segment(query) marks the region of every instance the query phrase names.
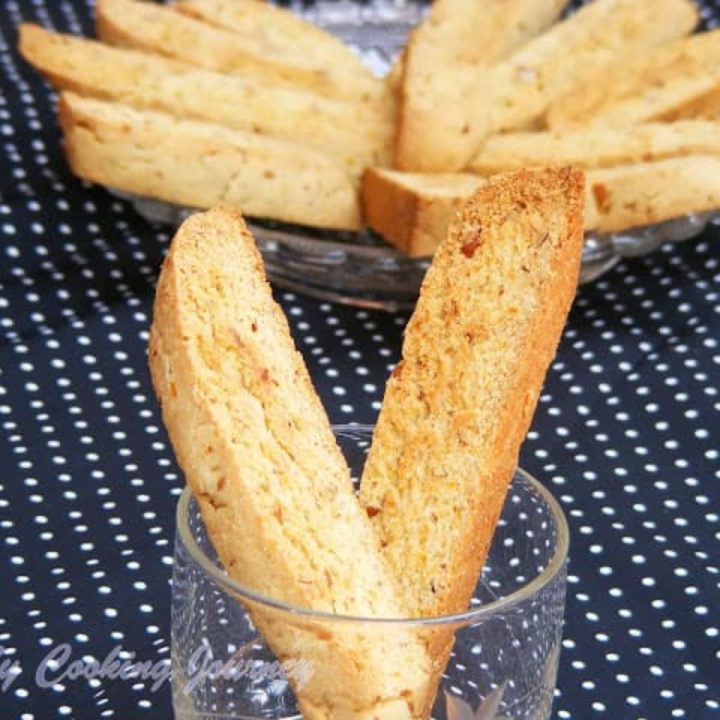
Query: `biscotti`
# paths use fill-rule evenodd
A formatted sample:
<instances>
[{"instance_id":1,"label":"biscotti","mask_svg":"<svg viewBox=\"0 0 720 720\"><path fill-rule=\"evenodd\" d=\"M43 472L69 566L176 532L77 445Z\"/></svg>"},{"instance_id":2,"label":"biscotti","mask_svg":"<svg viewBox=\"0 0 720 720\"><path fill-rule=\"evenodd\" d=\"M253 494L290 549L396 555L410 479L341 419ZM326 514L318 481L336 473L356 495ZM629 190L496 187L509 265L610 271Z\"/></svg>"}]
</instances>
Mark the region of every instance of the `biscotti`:
<instances>
[{"instance_id":1,"label":"biscotti","mask_svg":"<svg viewBox=\"0 0 720 720\"><path fill-rule=\"evenodd\" d=\"M671 123L648 123L615 127L596 126L575 128L568 131L513 133L501 134L488 139L470 163L469 169L482 175L487 175L530 167L540 167L570 165L583 168L597 168L690 155L720 155L720 122L687 120Z\"/></svg>"},{"instance_id":2,"label":"biscotti","mask_svg":"<svg viewBox=\"0 0 720 720\"><path fill-rule=\"evenodd\" d=\"M475 175L467 174L423 174L370 168L363 174L362 193L362 203L365 222L386 240L411 257L431 256L445 235L453 217L467 201L484 180Z\"/></svg>"},{"instance_id":3,"label":"biscotti","mask_svg":"<svg viewBox=\"0 0 720 720\"><path fill-rule=\"evenodd\" d=\"M588 228L606 232L621 231L631 227L656 223L677 218L690 213L702 213L720 208L720 156L697 155L594 170L587 173L588 205L586 224Z\"/></svg>"},{"instance_id":4,"label":"biscotti","mask_svg":"<svg viewBox=\"0 0 720 720\"><path fill-rule=\"evenodd\" d=\"M130 46L167 55L191 64L224 73L233 73L262 82L287 87L300 88L337 99L370 103L383 108L391 98L385 84L368 71L363 75L336 70L306 56L288 62L285 57L268 55L266 47L236 33L200 21L165 5L135 0L98 0L96 7L96 25L98 37L105 42Z\"/></svg>"},{"instance_id":5,"label":"biscotti","mask_svg":"<svg viewBox=\"0 0 720 720\"><path fill-rule=\"evenodd\" d=\"M475 81L466 86L458 85L454 100L442 126L437 126L427 154L418 156L413 164L404 169L436 172L461 170L465 167L486 137L501 131L530 129L540 123L551 102L564 95L570 85L592 76L601 68L619 57L643 51L690 33L698 22L698 12L692 0L594 0L528 43L503 62L482 72Z\"/></svg>"},{"instance_id":6,"label":"biscotti","mask_svg":"<svg viewBox=\"0 0 720 720\"><path fill-rule=\"evenodd\" d=\"M478 190L453 221L423 281L417 306L406 328L401 359L389 378L362 480L360 498L371 517L387 557L415 606L412 610L416 616L436 616L468 608L539 394L576 290L582 244L583 176L569 168L539 171L524 171L492 179Z\"/></svg>"},{"instance_id":7,"label":"biscotti","mask_svg":"<svg viewBox=\"0 0 720 720\"><path fill-rule=\"evenodd\" d=\"M663 121L670 122L686 119L720 120L720 84L718 86L696 97L692 100L688 102L672 108L672 109L661 114L658 119Z\"/></svg>"},{"instance_id":8,"label":"biscotti","mask_svg":"<svg viewBox=\"0 0 720 720\"><path fill-rule=\"evenodd\" d=\"M83 178L121 190L190 207L208 207L223 201L243 210L247 215L330 228L358 229L360 222L359 203L354 183L345 168L328 156L298 144L228 129L218 125L178 119L160 112L134 109L120 104L82 97L68 92L62 94L59 111L67 158L73 172Z\"/></svg>"},{"instance_id":9,"label":"biscotti","mask_svg":"<svg viewBox=\"0 0 720 720\"><path fill-rule=\"evenodd\" d=\"M304 364L294 346L284 314L272 298L254 242L237 211L221 207L187 219L174 238L158 281L149 346L149 364L164 421L179 463L200 506L205 526L221 561L231 577L256 593L300 607L335 614L365 617L407 617L398 586L385 563L367 517L354 494L350 474ZM427 687L431 674L424 649L410 629L394 626L374 631L357 623L314 623L313 618L280 613L255 605L248 605L254 620L279 660L302 659L313 671L305 686L296 688L304 718L311 720L420 720L427 717Z\"/></svg>"},{"instance_id":10,"label":"biscotti","mask_svg":"<svg viewBox=\"0 0 720 720\"><path fill-rule=\"evenodd\" d=\"M240 37L251 42L263 55L281 58L289 64L309 64L333 72L341 71L350 76L357 75L362 83L372 76L370 70L350 47L330 33L300 17L296 14L271 2L258 2L254 0L179 0L172 5L174 9L197 19L235 33Z\"/></svg>"},{"instance_id":11,"label":"biscotti","mask_svg":"<svg viewBox=\"0 0 720 720\"><path fill-rule=\"evenodd\" d=\"M688 156L586 171L586 195L584 225L586 230L604 233L624 231L632 228L674 219L688 214L710 211L720 207L720 156ZM487 179L469 174L432 174L406 173L383 169L368 169L363 178L363 210L369 226L388 241L410 256L429 256L433 253L444 236L455 213Z\"/></svg>"},{"instance_id":12,"label":"biscotti","mask_svg":"<svg viewBox=\"0 0 720 720\"><path fill-rule=\"evenodd\" d=\"M405 48L400 86L401 90L395 158L396 168L410 168L420 166L428 154L438 154L433 148L435 126L444 122L459 85L471 82L481 68L501 60L555 21L567 0L436 0L431 6L428 17L411 33Z\"/></svg>"},{"instance_id":13,"label":"biscotti","mask_svg":"<svg viewBox=\"0 0 720 720\"><path fill-rule=\"evenodd\" d=\"M33 24L20 25L19 49L24 58L35 66L55 87L140 108L160 110L181 118L208 121L232 128L301 143L337 158L347 165L349 171L358 176L366 165L386 165L391 161L393 126L358 104L332 100L312 93L273 86L197 68L157 55L131 49L115 47L91 40L52 32Z\"/></svg>"},{"instance_id":14,"label":"biscotti","mask_svg":"<svg viewBox=\"0 0 720 720\"><path fill-rule=\"evenodd\" d=\"M565 94L549 105L546 119L548 126L557 131L592 126L620 126L657 120L666 120L681 113L685 107L711 92L720 88L720 30L702 33L664 44L648 52L638 51L628 57L618 59L592 77L579 79L568 88Z\"/></svg>"}]
</instances>

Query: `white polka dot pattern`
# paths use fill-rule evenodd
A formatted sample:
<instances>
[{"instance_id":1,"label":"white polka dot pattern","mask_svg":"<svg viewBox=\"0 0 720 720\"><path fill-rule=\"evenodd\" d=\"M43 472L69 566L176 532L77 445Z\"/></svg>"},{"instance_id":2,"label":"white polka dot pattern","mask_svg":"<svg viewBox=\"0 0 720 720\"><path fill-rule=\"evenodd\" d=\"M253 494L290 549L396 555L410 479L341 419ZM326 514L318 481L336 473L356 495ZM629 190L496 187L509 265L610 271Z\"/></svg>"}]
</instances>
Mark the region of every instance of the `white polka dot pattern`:
<instances>
[{"instance_id":1,"label":"white polka dot pattern","mask_svg":"<svg viewBox=\"0 0 720 720\"><path fill-rule=\"evenodd\" d=\"M48 653L67 643L74 659L103 660L116 648L120 659L161 663L169 657L169 599L174 503L183 486L149 386L145 354L154 280L169 237L167 228L148 224L103 190L75 180L64 166L49 90L13 51L16 23L24 19L76 33L92 34L92 18L84 1L6 0L0 31L0 453L0 537L3 590L0 596L0 705L2 718L171 718L168 683L153 691L153 679L72 679L48 667L45 687L38 687L34 673ZM581 290L522 455L522 465L547 483L563 504L571 525L572 543L567 621L555 711L557 719L700 720L720 718L720 456L717 431L720 418L720 237L713 227L700 238L621 265L602 280ZM334 422L372 422L380 406L384 379L397 359L405 317L342 307L277 292ZM720 16L717 4L705 3L704 19L712 27ZM13 664L23 670L16 677L6 672Z\"/></svg>"}]
</instances>

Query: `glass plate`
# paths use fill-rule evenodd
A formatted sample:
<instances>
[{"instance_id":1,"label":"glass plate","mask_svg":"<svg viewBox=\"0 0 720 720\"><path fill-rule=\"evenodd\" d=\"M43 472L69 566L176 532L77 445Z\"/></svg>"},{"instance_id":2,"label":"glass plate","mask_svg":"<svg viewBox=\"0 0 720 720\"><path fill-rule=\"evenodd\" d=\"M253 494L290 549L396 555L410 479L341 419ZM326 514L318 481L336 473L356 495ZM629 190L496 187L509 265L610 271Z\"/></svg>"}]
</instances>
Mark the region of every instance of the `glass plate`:
<instances>
[{"instance_id":1,"label":"glass plate","mask_svg":"<svg viewBox=\"0 0 720 720\"><path fill-rule=\"evenodd\" d=\"M414 306L421 281L431 260L406 257L369 229L356 233L319 230L269 221L254 220L249 223L264 259L269 278L279 286L324 299L364 307L396 310ZM291 3L290 7L300 15L340 37L353 47L379 76L387 72L412 27L422 19L426 6L407 0L373 0L361 3L348 0L327 0L308 4ZM686 216L675 220L607 235L587 233L582 259L581 283L592 281L614 266L621 258L647 254L666 241L679 241L696 236L711 222L720 222L719 211ZM192 211L166 203L113 190L118 195L130 200L140 214L151 220L177 224Z\"/></svg>"}]
</instances>

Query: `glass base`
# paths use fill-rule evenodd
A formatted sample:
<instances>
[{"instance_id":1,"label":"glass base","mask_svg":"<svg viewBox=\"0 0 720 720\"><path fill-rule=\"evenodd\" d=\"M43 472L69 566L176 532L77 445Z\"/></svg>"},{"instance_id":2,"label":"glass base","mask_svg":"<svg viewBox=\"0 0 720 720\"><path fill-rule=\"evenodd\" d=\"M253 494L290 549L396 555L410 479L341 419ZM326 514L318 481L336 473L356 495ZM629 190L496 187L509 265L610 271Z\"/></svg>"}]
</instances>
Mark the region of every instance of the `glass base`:
<instances>
[{"instance_id":1,"label":"glass base","mask_svg":"<svg viewBox=\"0 0 720 720\"><path fill-rule=\"evenodd\" d=\"M339 617L263 597L231 580L218 561L197 505L186 488L178 505L172 596L172 628L173 700L177 718L192 720L276 720L328 718L327 711L313 712L319 704L341 703L337 715L348 720L428 720L549 720L559 659L566 583L567 526L559 506L546 489L520 469L513 479L485 566L468 610L456 615L418 620ZM354 476L359 477L373 429L349 426L334 429ZM400 701L383 688L384 677L400 678L398 687L411 688L413 702ZM386 697L395 708L356 712L356 696L367 704L369 698Z\"/></svg>"}]
</instances>

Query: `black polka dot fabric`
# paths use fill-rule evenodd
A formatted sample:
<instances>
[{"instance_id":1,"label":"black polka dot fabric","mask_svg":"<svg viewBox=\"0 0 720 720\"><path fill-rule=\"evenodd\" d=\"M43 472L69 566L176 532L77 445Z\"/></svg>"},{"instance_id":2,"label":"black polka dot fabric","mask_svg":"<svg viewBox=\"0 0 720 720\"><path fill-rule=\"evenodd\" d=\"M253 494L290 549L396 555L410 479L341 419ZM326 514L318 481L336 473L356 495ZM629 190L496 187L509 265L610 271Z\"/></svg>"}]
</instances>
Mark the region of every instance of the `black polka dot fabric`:
<instances>
[{"instance_id":1,"label":"black polka dot fabric","mask_svg":"<svg viewBox=\"0 0 720 720\"><path fill-rule=\"evenodd\" d=\"M0 717L39 720L54 718L172 718L169 684L161 675L169 659L169 599L175 503L183 485L153 397L145 364L154 283L172 229L142 220L128 204L71 176L62 157L51 91L15 53L16 23L29 19L63 31L92 34L91 11L84 1L5 0L0 25L0 555ZM553 490L568 516L572 536L566 624L554 716L559 720L714 720L720 714L720 230L712 225L700 237L621 264L602 279L581 289L522 454L522 465ZM332 421L368 423L376 418L387 374L397 359L406 317L334 305L276 290ZM152 663L158 677L92 677L93 662Z\"/></svg>"}]
</instances>

